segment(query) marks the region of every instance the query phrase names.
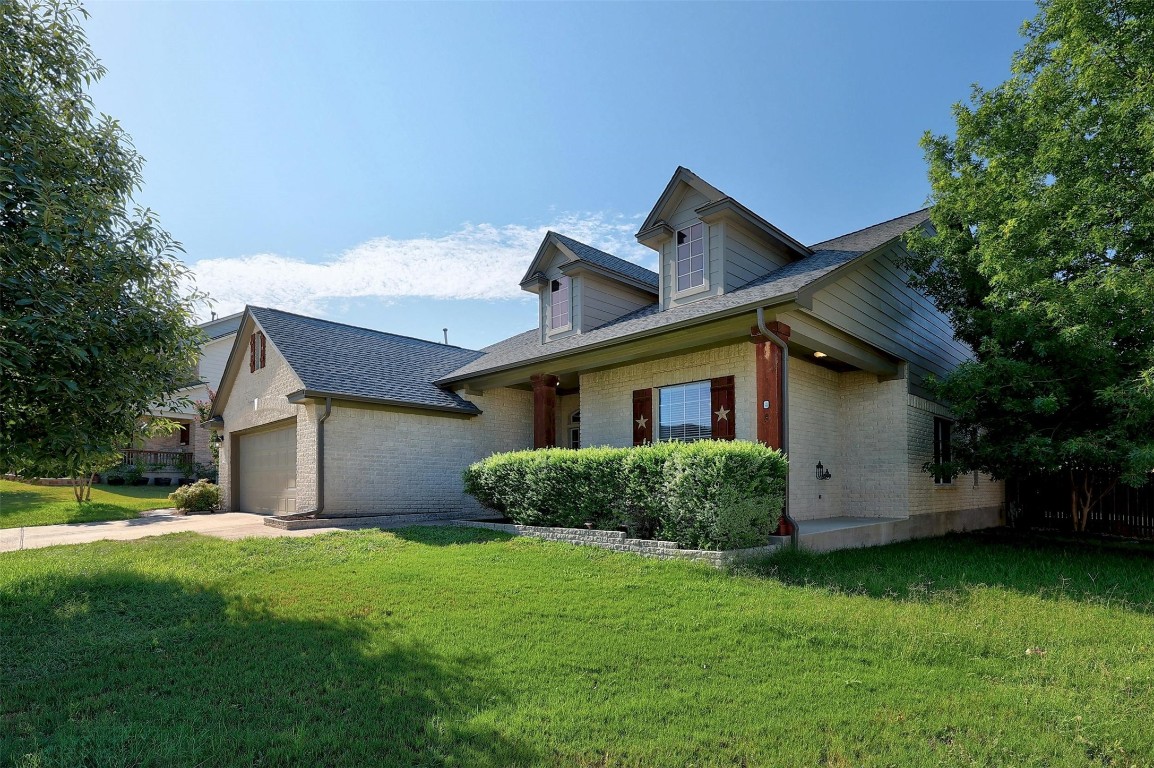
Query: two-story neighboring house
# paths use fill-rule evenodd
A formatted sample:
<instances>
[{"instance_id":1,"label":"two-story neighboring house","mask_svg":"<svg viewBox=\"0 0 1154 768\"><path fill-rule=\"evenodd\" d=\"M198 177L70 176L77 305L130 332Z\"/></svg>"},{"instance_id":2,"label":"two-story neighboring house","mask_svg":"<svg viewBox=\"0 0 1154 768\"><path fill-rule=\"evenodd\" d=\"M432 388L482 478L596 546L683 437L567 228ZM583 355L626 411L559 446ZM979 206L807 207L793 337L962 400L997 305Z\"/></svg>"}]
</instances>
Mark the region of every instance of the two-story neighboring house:
<instances>
[{"instance_id":1,"label":"two-story neighboring house","mask_svg":"<svg viewBox=\"0 0 1154 768\"><path fill-rule=\"evenodd\" d=\"M212 319L199 325L206 338L199 355L195 381L174 393L174 400L187 400L188 405L175 410L159 409L152 412L148 416L165 418L176 423L179 428L170 434L139 440L125 454L127 462L148 465L179 466L188 462L207 464L212 461L209 443L212 433L201 425L196 403L207 403L219 388L224 369L244 313L237 313L224 317Z\"/></svg>"},{"instance_id":2,"label":"two-story neighboring house","mask_svg":"<svg viewBox=\"0 0 1154 768\"><path fill-rule=\"evenodd\" d=\"M677 169L636 236L659 256L657 273L551 231L531 260L520 287L538 295L539 326L476 352L251 306L244 315L215 406L225 433L222 474L228 509L298 513L315 510L327 516L428 512L474 514L479 511L461 487L461 472L470 462L497 451L528 447L598 445L624 446L659 440L726 439L755 440L789 450L790 468L789 512L805 531L835 519L861 543L998 524L1003 487L979 476L943 481L921 471L924 464L948 449L949 410L929 399L925 377L945 373L971 355L927 298L908 287L899 263L904 232L929 224L924 210L807 246L684 168Z\"/></svg>"}]
</instances>

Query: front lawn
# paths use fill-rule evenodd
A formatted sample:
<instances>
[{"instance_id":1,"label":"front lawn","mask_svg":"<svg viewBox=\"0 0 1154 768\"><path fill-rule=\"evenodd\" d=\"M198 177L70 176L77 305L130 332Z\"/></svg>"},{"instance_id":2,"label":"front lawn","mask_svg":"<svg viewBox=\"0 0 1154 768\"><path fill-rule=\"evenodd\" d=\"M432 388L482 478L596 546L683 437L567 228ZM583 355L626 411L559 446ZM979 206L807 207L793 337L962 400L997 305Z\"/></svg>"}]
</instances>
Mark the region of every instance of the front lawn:
<instances>
[{"instance_id":1,"label":"front lawn","mask_svg":"<svg viewBox=\"0 0 1154 768\"><path fill-rule=\"evenodd\" d=\"M93 485L90 502L77 505L72 487L50 487L0 480L0 528L5 528L129 519L138 518L140 511L170 507L167 495L176 488L159 486L119 486Z\"/></svg>"},{"instance_id":2,"label":"front lawn","mask_svg":"<svg viewBox=\"0 0 1154 768\"><path fill-rule=\"evenodd\" d=\"M1154 757L1154 571L1149 551L1101 547L1084 552L1066 544L961 536L856 552L782 557L738 576L683 562L664 562L470 529L418 528L230 542L188 534L0 554L0 756L13 765L636 766L1151 766Z\"/></svg>"}]
</instances>

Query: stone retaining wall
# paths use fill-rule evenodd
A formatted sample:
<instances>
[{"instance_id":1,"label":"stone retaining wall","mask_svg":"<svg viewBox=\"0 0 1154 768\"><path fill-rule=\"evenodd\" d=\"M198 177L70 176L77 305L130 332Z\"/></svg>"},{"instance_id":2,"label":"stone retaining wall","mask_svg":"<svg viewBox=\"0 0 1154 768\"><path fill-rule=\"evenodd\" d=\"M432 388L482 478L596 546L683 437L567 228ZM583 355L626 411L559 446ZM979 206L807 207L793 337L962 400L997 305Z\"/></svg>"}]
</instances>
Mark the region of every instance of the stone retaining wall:
<instances>
[{"instance_id":1,"label":"stone retaining wall","mask_svg":"<svg viewBox=\"0 0 1154 768\"><path fill-rule=\"evenodd\" d=\"M660 559L684 559L703 562L719 567L745 557L768 554L776 550L778 546L772 544L762 547L727 551L693 550L681 549L677 542L628 538L625 532L551 527L543 527L473 521L456 521L453 525L489 529L515 535L528 536L545 540L594 547L621 552L627 552Z\"/></svg>"}]
</instances>

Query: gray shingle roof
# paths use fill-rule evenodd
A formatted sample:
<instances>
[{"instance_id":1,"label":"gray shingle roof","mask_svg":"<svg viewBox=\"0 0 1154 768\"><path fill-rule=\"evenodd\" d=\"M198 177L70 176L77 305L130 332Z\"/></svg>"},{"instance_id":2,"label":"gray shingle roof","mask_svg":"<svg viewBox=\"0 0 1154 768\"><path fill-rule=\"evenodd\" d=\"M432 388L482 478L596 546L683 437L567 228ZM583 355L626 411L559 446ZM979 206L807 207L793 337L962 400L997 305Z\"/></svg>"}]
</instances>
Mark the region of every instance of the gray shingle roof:
<instances>
[{"instance_id":1,"label":"gray shingle roof","mask_svg":"<svg viewBox=\"0 0 1154 768\"><path fill-rule=\"evenodd\" d=\"M651 286L655 293L658 289L658 274L641 266L600 250L558 233L550 232L581 260L586 261L636 281Z\"/></svg>"},{"instance_id":2,"label":"gray shingle roof","mask_svg":"<svg viewBox=\"0 0 1154 768\"><path fill-rule=\"evenodd\" d=\"M928 220L930 208L926 208L810 246L814 250L848 250L864 252L871 250L901 235Z\"/></svg>"},{"instance_id":3,"label":"gray shingle roof","mask_svg":"<svg viewBox=\"0 0 1154 768\"><path fill-rule=\"evenodd\" d=\"M385 401L413 407L479 413L475 406L462 398L435 385L435 381L481 356L481 352L259 307L248 307L251 313L309 391L331 395Z\"/></svg>"},{"instance_id":4,"label":"gray shingle roof","mask_svg":"<svg viewBox=\"0 0 1154 768\"><path fill-rule=\"evenodd\" d=\"M656 302L588 332L542 343L538 328L528 331L482 349L483 356L470 361L440 380L444 382L460 380L491 371L514 367L539 359L547 359L594 345L616 343L655 332L667 326L671 327L748 310L794 293L916 226L928 218L928 210L922 210L812 246L814 254L791 263L726 294L662 311Z\"/></svg>"}]
</instances>

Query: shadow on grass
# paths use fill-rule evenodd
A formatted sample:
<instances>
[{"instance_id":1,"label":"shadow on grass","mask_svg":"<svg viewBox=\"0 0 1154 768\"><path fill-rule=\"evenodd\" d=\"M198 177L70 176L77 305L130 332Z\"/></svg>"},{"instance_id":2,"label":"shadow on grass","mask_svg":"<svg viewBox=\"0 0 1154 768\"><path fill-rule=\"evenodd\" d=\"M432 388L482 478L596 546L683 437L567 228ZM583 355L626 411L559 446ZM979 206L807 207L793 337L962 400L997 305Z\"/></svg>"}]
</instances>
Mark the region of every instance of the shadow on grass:
<instances>
[{"instance_id":1,"label":"shadow on grass","mask_svg":"<svg viewBox=\"0 0 1154 768\"><path fill-rule=\"evenodd\" d=\"M239 602L220 593L126 573L110 573L84 578L27 580L0 591L0 655L4 694L0 699L0 752L6 765L129 765L152 766L217 765L430 765L506 766L534 762L529 748L469 719L504 698L502 692L484 681L484 659L443 657L395 640L391 614L355 610L335 621L311 621L274 616L257 603Z\"/></svg>"},{"instance_id":2,"label":"shadow on grass","mask_svg":"<svg viewBox=\"0 0 1154 768\"><path fill-rule=\"evenodd\" d=\"M515 538L513 535L494 530L448 525L429 525L427 526L414 526L389 530L397 537L404 540L431 546L449 546L497 541L505 541Z\"/></svg>"},{"instance_id":3,"label":"shadow on grass","mask_svg":"<svg viewBox=\"0 0 1154 768\"><path fill-rule=\"evenodd\" d=\"M998 587L1049 598L1058 597L1123 608L1144 613L1154 613L1154 545L1098 540L1073 540L1067 537L1025 533L1001 529L900 543L881 547L821 553L787 550L737 566L740 572L776 579L786 584L815 586L840 592L903 600L936 599L958 596L978 587Z\"/></svg>"}]
</instances>

